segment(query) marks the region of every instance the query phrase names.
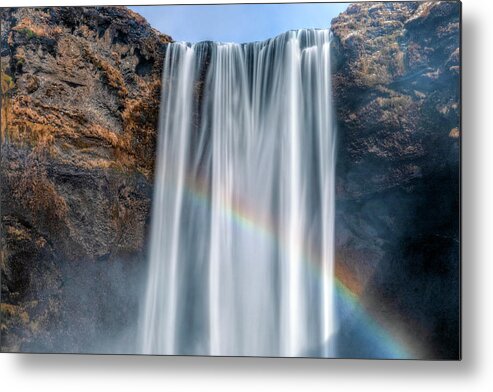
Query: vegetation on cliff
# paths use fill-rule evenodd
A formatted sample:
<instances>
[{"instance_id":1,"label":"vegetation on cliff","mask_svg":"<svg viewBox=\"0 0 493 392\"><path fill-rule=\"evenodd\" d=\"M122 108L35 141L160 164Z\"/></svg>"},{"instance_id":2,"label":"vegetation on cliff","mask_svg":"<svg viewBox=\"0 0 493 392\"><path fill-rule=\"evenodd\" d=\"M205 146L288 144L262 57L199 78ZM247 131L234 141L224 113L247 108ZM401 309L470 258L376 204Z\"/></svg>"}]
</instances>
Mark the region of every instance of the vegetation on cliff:
<instances>
[{"instance_id":1,"label":"vegetation on cliff","mask_svg":"<svg viewBox=\"0 0 493 392\"><path fill-rule=\"evenodd\" d=\"M336 62L333 76L339 139L337 177L337 267L349 270L365 288L362 297L379 321L391 329L400 324L400 339L418 347L412 355L419 357L457 358L459 354L459 242L460 54L460 3L452 1L431 2L376 2L351 4L346 11L332 21ZM341 353L351 356L351 346L355 345L355 333L349 326L341 337Z\"/></svg>"},{"instance_id":2,"label":"vegetation on cliff","mask_svg":"<svg viewBox=\"0 0 493 392\"><path fill-rule=\"evenodd\" d=\"M98 263L124 262L130 267L144 257L145 238L149 217L161 82L161 69L165 44L172 40L150 27L142 17L123 7L55 7L51 8L20 8L2 9L1 24L2 116L1 120L2 156L1 176L2 238L2 350L37 349L30 343L44 330L55 330L64 313L70 311L61 299L67 295L64 282L77 271L83 271L85 265L101 278L106 267ZM108 282L101 281L93 296L108 294Z\"/></svg>"}]
</instances>

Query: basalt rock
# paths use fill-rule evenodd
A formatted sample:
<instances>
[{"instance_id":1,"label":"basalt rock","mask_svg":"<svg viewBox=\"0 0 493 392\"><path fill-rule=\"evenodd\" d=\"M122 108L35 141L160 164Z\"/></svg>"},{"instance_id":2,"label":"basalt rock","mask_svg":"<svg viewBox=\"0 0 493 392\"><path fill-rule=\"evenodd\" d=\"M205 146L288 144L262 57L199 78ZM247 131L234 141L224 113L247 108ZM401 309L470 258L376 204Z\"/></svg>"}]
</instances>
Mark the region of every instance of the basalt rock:
<instances>
[{"instance_id":1,"label":"basalt rock","mask_svg":"<svg viewBox=\"0 0 493 392\"><path fill-rule=\"evenodd\" d=\"M335 54L334 87L338 125L339 148L337 174L337 268L350 269L364 288L360 298L382 325L399 325L393 336L416 350L410 354L416 357L458 358L459 354L459 227L460 87L460 2L390 2L351 4L346 11L332 21ZM351 345L356 332L347 327L341 338L340 355L353 356Z\"/></svg>"},{"instance_id":2,"label":"basalt rock","mask_svg":"<svg viewBox=\"0 0 493 392\"><path fill-rule=\"evenodd\" d=\"M70 331L60 327L69 314L72 320L88 319L95 328L108 329L108 319L114 324L123 323L135 307L136 299L123 295L118 309L95 309L99 297L116 295L108 270L121 277L131 293L137 265L144 259L146 233L149 222L161 81L161 72L165 44L171 41L170 37L157 33L142 17L123 7L55 7L51 8L21 8L3 9L1 16L2 120L1 124L2 152L1 176L2 244L1 280L2 310L2 350L77 350L82 345L89 347L83 338L84 330ZM71 291L75 282L94 297L81 298ZM57 335L54 331L62 331L73 340Z\"/></svg>"}]
</instances>

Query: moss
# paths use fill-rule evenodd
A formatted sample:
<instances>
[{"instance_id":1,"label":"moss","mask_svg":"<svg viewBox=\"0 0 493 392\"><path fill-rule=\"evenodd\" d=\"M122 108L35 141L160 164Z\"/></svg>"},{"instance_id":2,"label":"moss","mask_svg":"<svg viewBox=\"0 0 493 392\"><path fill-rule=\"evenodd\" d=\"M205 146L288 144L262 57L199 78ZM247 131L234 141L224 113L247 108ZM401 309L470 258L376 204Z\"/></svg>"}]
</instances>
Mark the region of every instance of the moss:
<instances>
[{"instance_id":1,"label":"moss","mask_svg":"<svg viewBox=\"0 0 493 392\"><path fill-rule=\"evenodd\" d=\"M18 32L24 35L29 39L35 38L39 36L32 30L26 27L22 28L23 29L18 30Z\"/></svg>"},{"instance_id":2,"label":"moss","mask_svg":"<svg viewBox=\"0 0 493 392\"><path fill-rule=\"evenodd\" d=\"M24 36L29 40L34 38L45 37L50 36L52 32L53 28L37 21L35 21L29 18L23 18L11 29Z\"/></svg>"},{"instance_id":3,"label":"moss","mask_svg":"<svg viewBox=\"0 0 493 392\"><path fill-rule=\"evenodd\" d=\"M2 71L2 93L5 94L11 90L15 87L15 84L11 76L6 73Z\"/></svg>"},{"instance_id":4,"label":"moss","mask_svg":"<svg viewBox=\"0 0 493 392\"><path fill-rule=\"evenodd\" d=\"M21 66L25 64L25 59L24 57L20 57L18 58L17 59L16 65L18 66Z\"/></svg>"},{"instance_id":5,"label":"moss","mask_svg":"<svg viewBox=\"0 0 493 392\"><path fill-rule=\"evenodd\" d=\"M9 118L8 114L10 110L10 98L11 90L15 89L15 84L11 76L9 75L2 68L1 73L1 91L0 124L0 138L2 142L5 140L5 136L8 131L9 122Z\"/></svg>"},{"instance_id":6,"label":"moss","mask_svg":"<svg viewBox=\"0 0 493 392\"><path fill-rule=\"evenodd\" d=\"M30 241L31 237L29 233L24 230L21 229L13 226L8 226L6 231L8 235L17 241Z\"/></svg>"}]
</instances>

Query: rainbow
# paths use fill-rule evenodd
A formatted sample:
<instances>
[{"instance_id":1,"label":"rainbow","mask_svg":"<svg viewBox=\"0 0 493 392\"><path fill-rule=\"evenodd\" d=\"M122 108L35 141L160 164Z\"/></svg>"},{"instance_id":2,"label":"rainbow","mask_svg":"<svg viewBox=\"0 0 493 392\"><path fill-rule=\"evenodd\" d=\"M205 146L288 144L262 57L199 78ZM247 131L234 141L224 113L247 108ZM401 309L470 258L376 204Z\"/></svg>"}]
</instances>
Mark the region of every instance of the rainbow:
<instances>
[{"instance_id":1,"label":"rainbow","mask_svg":"<svg viewBox=\"0 0 493 392\"><path fill-rule=\"evenodd\" d=\"M353 323L361 326L359 333L372 351L371 355L364 355L365 358L400 359L408 359L413 358L412 351L403 338L385 328L371 313L363 303L363 287L358 278L347 269L338 264L334 270L335 302L339 320L351 319ZM276 243L281 248L280 240L276 236L273 223L264 217L259 216L253 208L249 208L246 202L236 201L235 203L223 204L223 210L233 223L243 229L252 231ZM202 179L189 175L186 179L186 193L192 201L206 208L210 208L210 198L207 189L207 182ZM307 254L314 255L313 251L305 248L305 253L304 261L314 276L319 276L322 272L317 257L308 257Z\"/></svg>"}]
</instances>

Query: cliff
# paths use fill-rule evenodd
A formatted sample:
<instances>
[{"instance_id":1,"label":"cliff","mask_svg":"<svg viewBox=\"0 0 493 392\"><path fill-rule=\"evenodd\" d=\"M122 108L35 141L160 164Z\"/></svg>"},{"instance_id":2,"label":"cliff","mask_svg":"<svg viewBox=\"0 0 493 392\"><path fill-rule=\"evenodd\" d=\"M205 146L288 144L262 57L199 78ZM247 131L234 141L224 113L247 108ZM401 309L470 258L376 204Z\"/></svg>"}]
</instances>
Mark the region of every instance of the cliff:
<instances>
[{"instance_id":1,"label":"cliff","mask_svg":"<svg viewBox=\"0 0 493 392\"><path fill-rule=\"evenodd\" d=\"M93 328L106 328L104 317L122 321L137 300L126 295L120 309L94 309L98 297L120 295L112 291L110 271L120 277L131 291L136 264L143 259L150 206L164 44L171 41L170 37L158 33L140 16L125 8L54 7L1 9L2 114L1 128L2 148L1 182L2 236L1 282L2 298L2 348L10 350L50 350L50 343L45 347L32 346L33 336L44 332L55 345L56 334L46 332L59 330L67 312L75 318L92 320ZM95 298L79 298L65 289L70 280L85 288Z\"/></svg>"},{"instance_id":2,"label":"cliff","mask_svg":"<svg viewBox=\"0 0 493 392\"><path fill-rule=\"evenodd\" d=\"M332 21L336 62L334 72L334 89L338 122L337 213L336 231L338 268L350 270L364 288L361 296L366 305L382 324L401 325L398 338L413 345L419 341L421 349L411 354L421 357L457 358L459 354L459 227L460 119L460 2L390 2L386 3L361 3L350 5L346 11ZM351 356L354 332L349 326L345 331L347 339L341 338L340 353Z\"/></svg>"}]
</instances>

